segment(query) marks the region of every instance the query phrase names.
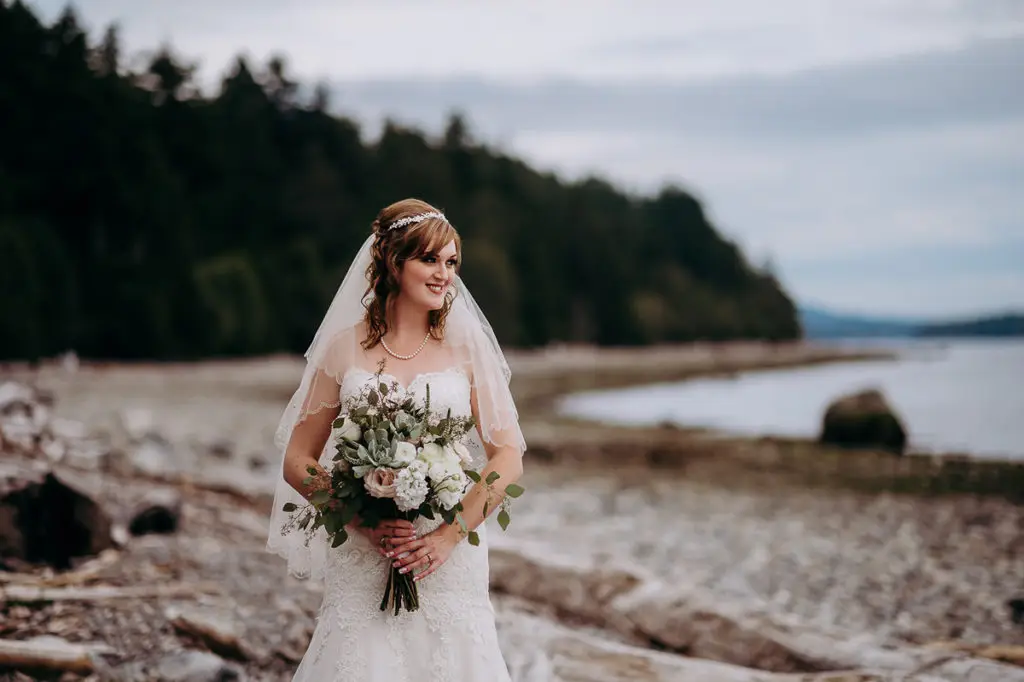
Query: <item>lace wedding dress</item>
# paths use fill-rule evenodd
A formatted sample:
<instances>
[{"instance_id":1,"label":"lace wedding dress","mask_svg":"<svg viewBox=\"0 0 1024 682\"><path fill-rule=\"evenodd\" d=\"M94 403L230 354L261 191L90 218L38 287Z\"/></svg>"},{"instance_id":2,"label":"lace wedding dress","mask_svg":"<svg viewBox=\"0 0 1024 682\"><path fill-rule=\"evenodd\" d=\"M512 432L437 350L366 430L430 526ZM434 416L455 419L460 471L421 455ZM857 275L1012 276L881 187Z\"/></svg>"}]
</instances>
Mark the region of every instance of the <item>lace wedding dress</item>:
<instances>
[{"instance_id":1,"label":"lace wedding dress","mask_svg":"<svg viewBox=\"0 0 1024 682\"><path fill-rule=\"evenodd\" d=\"M486 530L483 524L477 529L481 543L476 547L465 541L458 544L444 565L418 584L420 607L416 612L382 612L379 608L387 578L389 564L361 533L351 533L347 542L329 552L326 568L324 596L311 643L294 677L293 682L507 682L510 678L498 644L494 613L489 596L489 575ZM424 401L428 383L432 408L444 413L450 407L453 415L470 415L470 381L460 368L419 374L406 386L397 389ZM355 393L375 375L360 368L351 368L342 378L340 392L342 400ZM439 526L440 520L419 519L414 523L422 534Z\"/></svg>"}]
</instances>

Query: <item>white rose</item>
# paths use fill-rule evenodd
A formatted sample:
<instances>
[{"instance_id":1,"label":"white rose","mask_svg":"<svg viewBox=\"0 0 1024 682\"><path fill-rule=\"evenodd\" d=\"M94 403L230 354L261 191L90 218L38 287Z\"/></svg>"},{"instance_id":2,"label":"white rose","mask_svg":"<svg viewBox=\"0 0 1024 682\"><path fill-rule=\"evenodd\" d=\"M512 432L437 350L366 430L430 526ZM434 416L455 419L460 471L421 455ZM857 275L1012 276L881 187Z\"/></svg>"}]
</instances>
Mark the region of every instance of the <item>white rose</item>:
<instances>
[{"instance_id":1,"label":"white rose","mask_svg":"<svg viewBox=\"0 0 1024 682\"><path fill-rule=\"evenodd\" d=\"M345 417L342 425L337 430L338 437L347 441L355 443L361 439L362 433L361 428L354 422L347 417Z\"/></svg>"},{"instance_id":2,"label":"white rose","mask_svg":"<svg viewBox=\"0 0 1024 682\"><path fill-rule=\"evenodd\" d=\"M429 465L428 472L428 476L434 484L440 484L455 474L446 462L434 462Z\"/></svg>"},{"instance_id":3,"label":"white rose","mask_svg":"<svg viewBox=\"0 0 1024 682\"><path fill-rule=\"evenodd\" d=\"M460 491L455 491L445 488L437 491L437 499L440 505L446 510L450 510L458 504L462 496Z\"/></svg>"},{"instance_id":4,"label":"white rose","mask_svg":"<svg viewBox=\"0 0 1024 682\"><path fill-rule=\"evenodd\" d=\"M472 455L467 447L462 442L456 442L452 444L452 448L462 464L467 466L471 465L473 460Z\"/></svg>"},{"instance_id":5,"label":"white rose","mask_svg":"<svg viewBox=\"0 0 1024 682\"><path fill-rule=\"evenodd\" d=\"M445 457L444 449L440 445L431 442L423 445L419 454L419 459L428 464L439 463L443 461Z\"/></svg>"},{"instance_id":6,"label":"white rose","mask_svg":"<svg viewBox=\"0 0 1024 682\"><path fill-rule=\"evenodd\" d=\"M396 451L394 456L394 460L397 465L407 465L413 462L417 456L417 451L415 446L411 443L403 441L398 443L396 447Z\"/></svg>"}]
</instances>

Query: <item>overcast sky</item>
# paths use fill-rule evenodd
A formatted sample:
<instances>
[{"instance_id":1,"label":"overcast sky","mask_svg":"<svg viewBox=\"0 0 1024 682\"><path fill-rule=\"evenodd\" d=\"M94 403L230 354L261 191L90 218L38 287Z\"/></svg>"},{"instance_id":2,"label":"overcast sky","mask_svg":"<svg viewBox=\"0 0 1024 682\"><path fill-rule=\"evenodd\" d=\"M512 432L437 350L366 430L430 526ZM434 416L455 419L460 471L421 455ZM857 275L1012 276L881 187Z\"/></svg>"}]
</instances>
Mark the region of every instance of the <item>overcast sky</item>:
<instances>
[{"instance_id":1,"label":"overcast sky","mask_svg":"<svg viewBox=\"0 0 1024 682\"><path fill-rule=\"evenodd\" d=\"M383 115L436 132L453 108L465 113L476 137L571 178L596 173L633 192L651 193L667 181L681 184L702 198L714 223L758 263L770 258L786 286L801 301L853 312L950 316L1024 307L1024 30L1024 0L581 0L490 2L443 0L245 0L81 0L75 5L94 35L113 20L119 22L130 53L169 42L185 57L200 62L202 80L214 83L240 51L260 61L280 51L300 80L331 82L338 107L364 121L370 133ZM55 17L64 3L35 0L45 19Z\"/></svg>"}]
</instances>

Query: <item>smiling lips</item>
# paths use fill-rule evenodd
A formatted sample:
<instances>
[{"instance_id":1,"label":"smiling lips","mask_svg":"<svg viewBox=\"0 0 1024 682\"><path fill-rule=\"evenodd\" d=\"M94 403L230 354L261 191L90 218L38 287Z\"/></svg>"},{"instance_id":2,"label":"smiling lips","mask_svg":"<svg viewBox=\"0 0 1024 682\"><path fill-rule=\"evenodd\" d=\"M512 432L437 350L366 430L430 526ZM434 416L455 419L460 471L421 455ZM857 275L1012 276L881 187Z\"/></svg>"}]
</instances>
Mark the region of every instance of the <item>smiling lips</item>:
<instances>
[{"instance_id":1,"label":"smiling lips","mask_svg":"<svg viewBox=\"0 0 1024 682\"><path fill-rule=\"evenodd\" d=\"M445 290L447 285L439 284L427 284L427 288L435 294L439 295L443 294Z\"/></svg>"}]
</instances>

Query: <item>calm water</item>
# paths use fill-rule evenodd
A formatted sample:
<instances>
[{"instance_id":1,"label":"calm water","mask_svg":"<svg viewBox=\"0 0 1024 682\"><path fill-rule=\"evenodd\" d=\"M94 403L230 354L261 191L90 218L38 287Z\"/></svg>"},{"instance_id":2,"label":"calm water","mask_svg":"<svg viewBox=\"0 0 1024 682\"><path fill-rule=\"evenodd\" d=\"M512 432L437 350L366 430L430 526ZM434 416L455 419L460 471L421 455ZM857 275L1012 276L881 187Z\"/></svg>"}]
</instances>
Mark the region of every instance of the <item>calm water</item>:
<instances>
[{"instance_id":1,"label":"calm water","mask_svg":"<svg viewBox=\"0 0 1024 682\"><path fill-rule=\"evenodd\" d=\"M730 432L759 435L816 436L827 404L838 395L867 387L880 387L905 422L914 449L944 452L968 452L979 456L1024 459L1024 340L996 341L955 341L943 344L909 342L898 347L902 357L895 361L852 363L750 373L731 379L711 379L651 385L623 390L587 392L565 397L560 407L565 414L624 424L653 424L667 421L694 426L706 426Z\"/></svg>"}]
</instances>

